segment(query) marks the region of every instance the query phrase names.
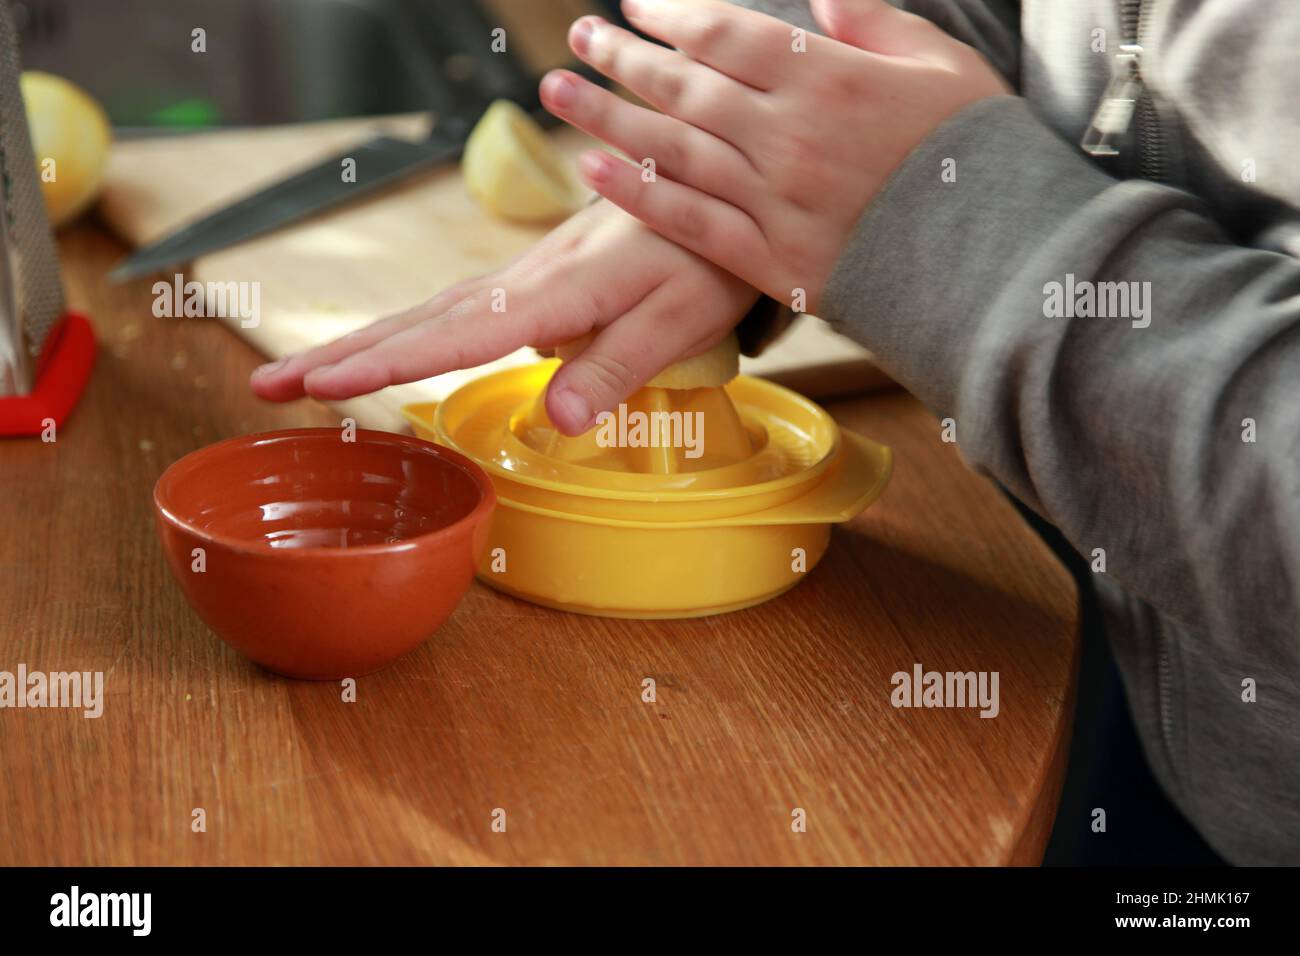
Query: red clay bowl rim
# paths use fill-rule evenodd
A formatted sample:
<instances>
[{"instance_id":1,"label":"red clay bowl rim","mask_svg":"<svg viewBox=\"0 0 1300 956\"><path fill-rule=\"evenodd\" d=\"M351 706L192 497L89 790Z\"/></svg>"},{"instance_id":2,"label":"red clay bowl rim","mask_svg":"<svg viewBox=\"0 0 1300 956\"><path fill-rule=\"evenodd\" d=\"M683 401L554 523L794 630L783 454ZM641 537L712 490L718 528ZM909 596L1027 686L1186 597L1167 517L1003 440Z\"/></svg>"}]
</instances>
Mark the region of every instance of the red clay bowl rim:
<instances>
[{"instance_id":1,"label":"red clay bowl rim","mask_svg":"<svg viewBox=\"0 0 1300 956\"><path fill-rule=\"evenodd\" d=\"M453 449L414 436L374 429L356 429L357 441L368 440L432 451L435 456L466 474L480 491L480 499L471 511L454 522L438 529L395 542L345 547L326 546L301 549L277 549L263 542L208 531L177 515L169 506L165 484L183 464L232 446L251 445L264 440L320 437L326 434L338 435L339 429L330 427L314 427L277 430L236 436L201 447L179 458L165 469L154 484L153 499L156 513L173 526L205 542L248 554L278 554L285 560L298 557L329 555L339 557L408 552L418 546L436 544L440 539L449 537L465 524L478 524L496 505L495 489L486 473L469 458Z\"/></svg>"}]
</instances>

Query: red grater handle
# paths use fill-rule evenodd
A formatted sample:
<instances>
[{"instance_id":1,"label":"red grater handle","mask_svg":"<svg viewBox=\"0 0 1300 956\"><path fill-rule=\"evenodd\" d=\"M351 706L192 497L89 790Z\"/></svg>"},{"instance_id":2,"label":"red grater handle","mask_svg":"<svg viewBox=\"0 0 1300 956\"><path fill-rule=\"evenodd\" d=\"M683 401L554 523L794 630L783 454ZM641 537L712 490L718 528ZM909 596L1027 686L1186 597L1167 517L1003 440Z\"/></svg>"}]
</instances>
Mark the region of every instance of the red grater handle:
<instances>
[{"instance_id":1,"label":"red grater handle","mask_svg":"<svg viewBox=\"0 0 1300 956\"><path fill-rule=\"evenodd\" d=\"M56 427L61 426L77 402L87 382L95 360L96 344L93 330L88 320L80 314L69 312L61 318L47 339L36 367L36 382L31 394L0 397L0 436L37 436L45 430L47 420L53 420Z\"/></svg>"}]
</instances>

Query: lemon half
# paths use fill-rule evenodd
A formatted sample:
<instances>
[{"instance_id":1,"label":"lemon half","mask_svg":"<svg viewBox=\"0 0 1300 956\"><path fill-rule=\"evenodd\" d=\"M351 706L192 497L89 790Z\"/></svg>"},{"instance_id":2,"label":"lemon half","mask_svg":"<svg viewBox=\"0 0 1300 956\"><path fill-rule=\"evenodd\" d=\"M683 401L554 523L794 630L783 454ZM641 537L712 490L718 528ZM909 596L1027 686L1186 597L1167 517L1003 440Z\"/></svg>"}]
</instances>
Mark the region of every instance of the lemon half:
<instances>
[{"instance_id":1,"label":"lemon half","mask_svg":"<svg viewBox=\"0 0 1300 956\"><path fill-rule=\"evenodd\" d=\"M739 350L738 341L734 333L730 334L706 351L672 364L646 383L646 387L683 390L707 387L722 387L739 375ZM575 357L587 347L594 336L590 334L556 348L556 354L563 362Z\"/></svg>"},{"instance_id":2,"label":"lemon half","mask_svg":"<svg viewBox=\"0 0 1300 956\"><path fill-rule=\"evenodd\" d=\"M536 121L510 100L497 100L486 110L467 140L461 163L463 177L470 194L490 212L503 218L524 222L547 222L566 217L577 209L580 197L563 159Z\"/></svg>"}]
</instances>

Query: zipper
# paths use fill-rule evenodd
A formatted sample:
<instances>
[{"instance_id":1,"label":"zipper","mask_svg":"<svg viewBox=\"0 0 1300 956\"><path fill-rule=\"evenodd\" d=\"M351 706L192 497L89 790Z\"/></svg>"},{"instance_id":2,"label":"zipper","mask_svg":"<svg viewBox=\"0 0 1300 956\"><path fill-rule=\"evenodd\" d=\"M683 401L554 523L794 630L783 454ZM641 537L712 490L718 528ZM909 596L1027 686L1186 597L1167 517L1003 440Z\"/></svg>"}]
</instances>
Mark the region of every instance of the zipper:
<instances>
[{"instance_id":1,"label":"zipper","mask_svg":"<svg viewBox=\"0 0 1300 956\"><path fill-rule=\"evenodd\" d=\"M1140 172L1143 178L1158 182L1164 180L1165 172L1163 152L1163 136L1152 94L1144 83L1143 94L1139 102L1140 131L1139 135L1141 159ZM1134 27L1134 38L1139 50L1139 75L1142 51L1151 49L1150 35L1152 12L1157 4L1157 0L1131 0L1137 6L1137 17Z\"/></svg>"},{"instance_id":2,"label":"zipper","mask_svg":"<svg viewBox=\"0 0 1300 956\"><path fill-rule=\"evenodd\" d=\"M1138 84L1137 97L1139 124L1137 137L1139 153L1139 172L1142 178L1158 182L1166 178L1162 152L1163 138L1158 116L1151 93L1141 75L1142 53L1152 48L1150 37L1152 13L1159 0L1122 0L1122 20L1126 34L1134 47L1134 71ZM1178 773L1173 753L1174 747L1173 720L1171 701L1173 677L1169 637L1165 629L1157 624L1157 686L1159 718L1167 756L1174 774Z\"/></svg>"},{"instance_id":3,"label":"zipper","mask_svg":"<svg viewBox=\"0 0 1300 956\"><path fill-rule=\"evenodd\" d=\"M1080 144L1083 150L1093 156L1105 157L1119 155L1117 144L1131 127L1135 112L1138 118L1136 137L1138 152L1137 170L1142 179L1164 181L1163 135L1153 100L1142 73L1143 56L1151 48L1150 35L1152 12L1160 0L1120 0L1121 28L1125 39L1112 64L1112 75ZM1157 690L1158 716L1167 758L1172 769L1176 766L1173 757L1173 717L1171 709L1172 663L1168 636L1158 622L1153 622L1157 648Z\"/></svg>"},{"instance_id":4,"label":"zipper","mask_svg":"<svg viewBox=\"0 0 1300 956\"><path fill-rule=\"evenodd\" d=\"M1160 182L1165 178L1162 133L1152 97L1142 74L1142 61L1145 52L1150 49L1149 38L1151 13L1157 0L1121 0L1120 15L1124 41L1112 64L1112 75L1080 144L1083 150L1093 156L1108 157L1120 154L1116 144L1129 130L1136 112L1138 119L1137 141L1139 149L1138 171L1142 178Z\"/></svg>"}]
</instances>

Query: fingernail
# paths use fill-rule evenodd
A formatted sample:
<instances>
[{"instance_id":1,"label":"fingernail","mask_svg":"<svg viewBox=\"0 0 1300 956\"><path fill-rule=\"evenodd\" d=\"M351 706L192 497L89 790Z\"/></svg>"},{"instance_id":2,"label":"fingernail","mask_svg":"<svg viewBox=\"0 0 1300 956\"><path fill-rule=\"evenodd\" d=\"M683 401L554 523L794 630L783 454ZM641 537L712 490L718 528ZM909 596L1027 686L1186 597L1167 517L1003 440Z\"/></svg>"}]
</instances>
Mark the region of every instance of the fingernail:
<instances>
[{"instance_id":1,"label":"fingernail","mask_svg":"<svg viewBox=\"0 0 1300 956\"><path fill-rule=\"evenodd\" d=\"M288 362L288 358L283 358L269 363L264 364L256 369L254 374L258 376L262 376L271 374L283 368Z\"/></svg>"},{"instance_id":2,"label":"fingernail","mask_svg":"<svg viewBox=\"0 0 1300 956\"><path fill-rule=\"evenodd\" d=\"M612 160L606 153L599 151L588 151L579 158L579 170L584 179L593 185L603 184L609 179L612 171Z\"/></svg>"},{"instance_id":3,"label":"fingernail","mask_svg":"<svg viewBox=\"0 0 1300 956\"><path fill-rule=\"evenodd\" d=\"M582 17L573 24L570 34L570 43L578 54L586 54L589 48L591 39L594 34L595 26L592 17Z\"/></svg>"},{"instance_id":4,"label":"fingernail","mask_svg":"<svg viewBox=\"0 0 1300 956\"><path fill-rule=\"evenodd\" d=\"M575 427L585 426L591 417L591 413L587 404L577 393L569 389L561 388L551 399L564 418Z\"/></svg>"},{"instance_id":5,"label":"fingernail","mask_svg":"<svg viewBox=\"0 0 1300 956\"><path fill-rule=\"evenodd\" d=\"M548 74L544 81L546 95L554 105L560 108L568 108L575 99L576 86L568 75L558 71Z\"/></svg>"}]
</instances>

